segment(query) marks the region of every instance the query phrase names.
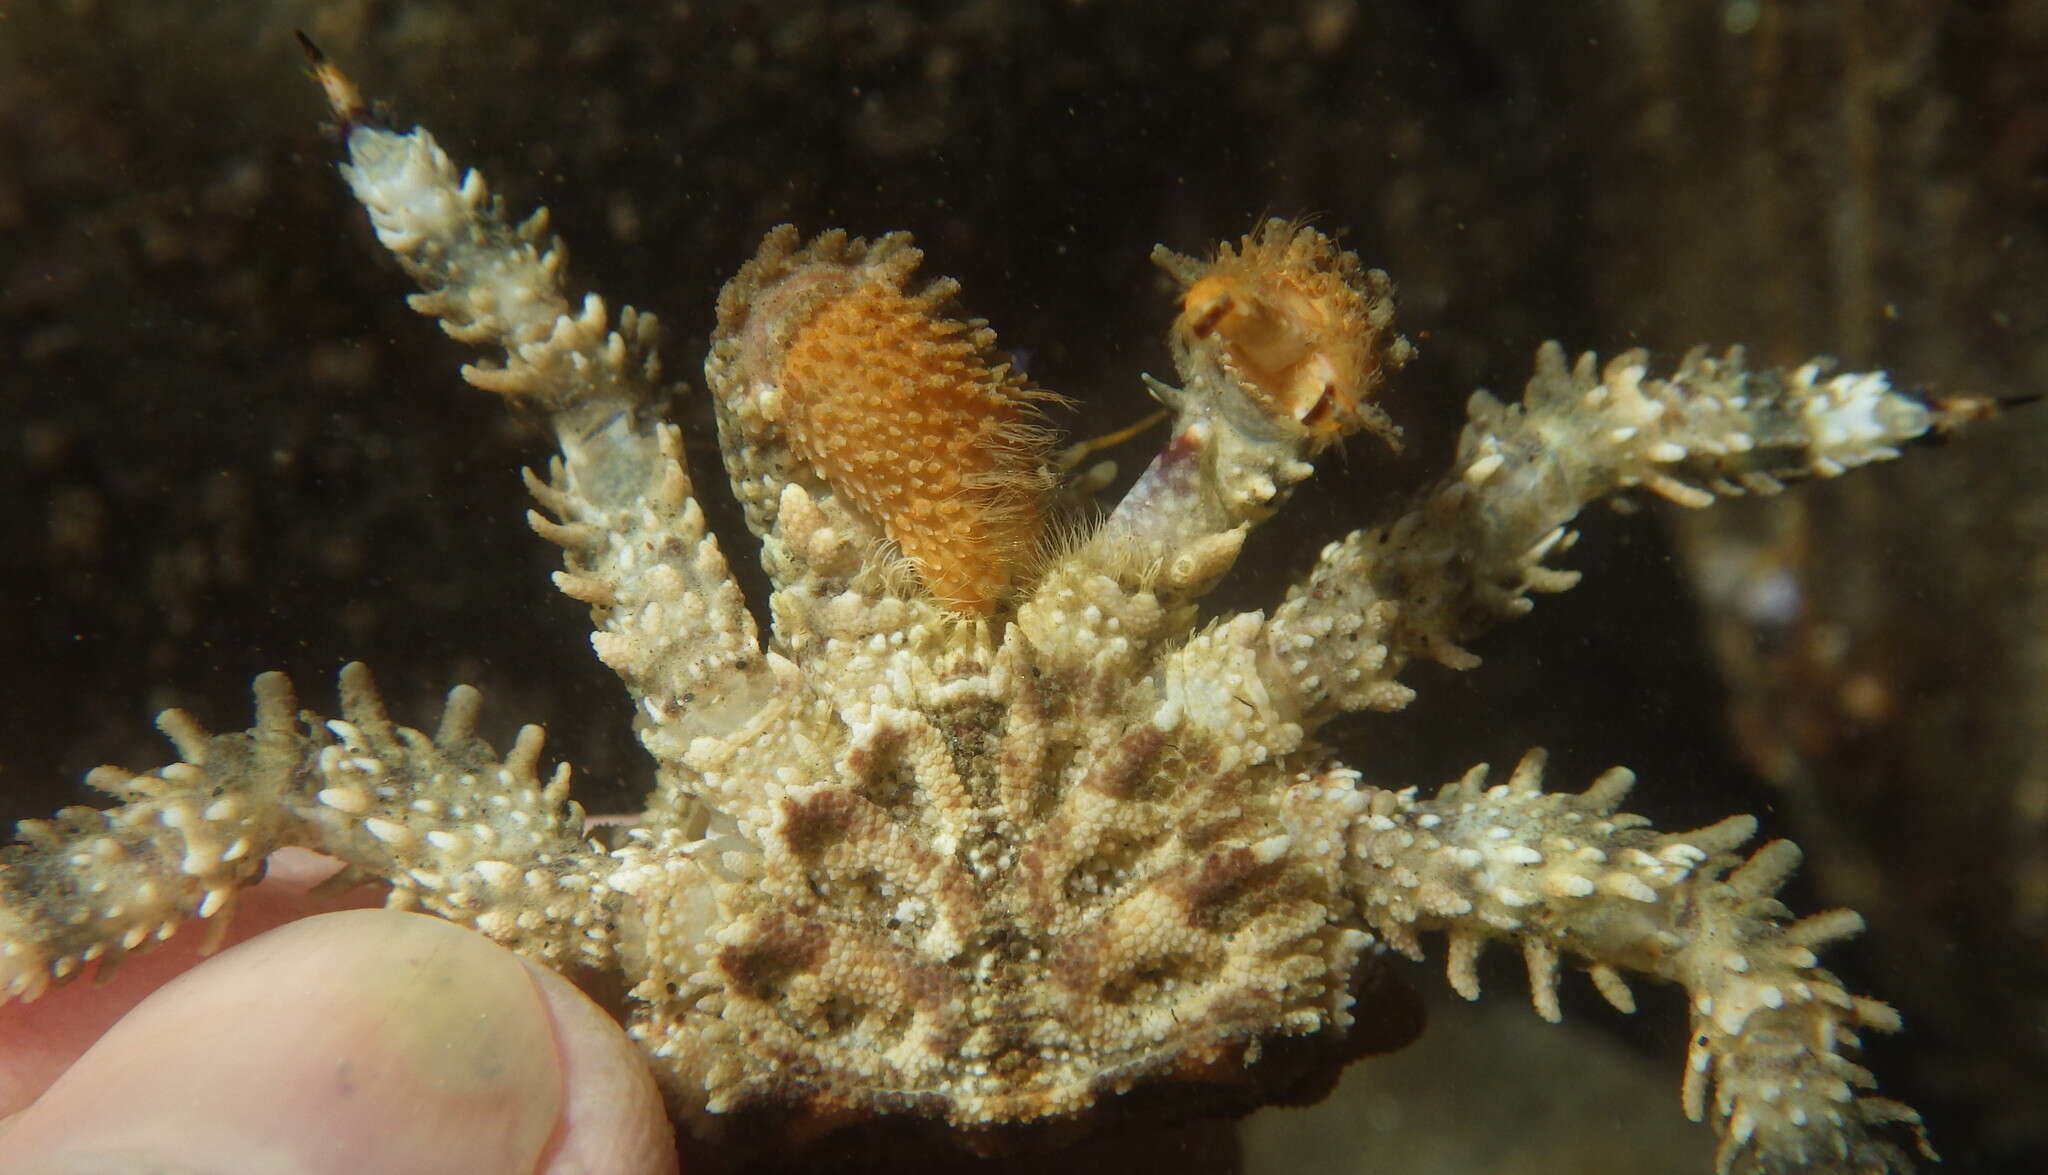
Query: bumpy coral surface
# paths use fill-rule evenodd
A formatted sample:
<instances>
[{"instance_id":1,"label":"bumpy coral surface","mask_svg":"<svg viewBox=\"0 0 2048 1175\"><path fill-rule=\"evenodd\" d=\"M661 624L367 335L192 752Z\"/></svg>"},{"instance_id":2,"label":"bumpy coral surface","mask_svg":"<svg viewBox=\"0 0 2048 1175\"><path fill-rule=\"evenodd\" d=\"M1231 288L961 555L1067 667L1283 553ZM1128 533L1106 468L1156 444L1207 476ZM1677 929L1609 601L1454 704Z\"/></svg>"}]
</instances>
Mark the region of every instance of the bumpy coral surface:
<instances>
[{"instance_id":1,"label":"bumpy coral surface","mask_svg":"<svg viewBox=\"0 0 2048 1175\"><path fill-rule=\"evenodd\" d=\"M1386 521L1332 543L1272 610L1205 618L1197 603L1322 452L1357 430L1394 431L1371 397L1411 351L1392 328L1392 284L1315 230L1273 221L1207 259L1157 254L1185 291L1173 337L1179 383L1151 385L1174 417L1168 442L1131 488L1106 512L1077 507L1028 388L1003 366L984 327L948 317L949 281L910 289L918 254L901 235L870 242L778 229L725 292L707 372L726 466L772 585L764 634L704 521L676 427L662 421L654 319L567 298L543 216L515 226L426 134L380 127L332 70L324 75L347 130L347 177L382 241L424 288L413 304L459 339L503 348L501 364L465 370L469 382L548 413L561 449L545 477L529 475L535 530L566 550L556 586L592 608L595 651L626 683L659 784L638 824L606 845L587 833L563 768L544 773L534 727L503 757L474 736L475 691L457 689L432 736L393 723L360 666L343 673L339 719L301 712L282 677L259 678L251 729L212 736L175 711L162 720L182 760L150 773L95 772L119 805L29 823L0 860L0 992L23 998L206 918L221 925L271 849L304 844L390 885L392 904L434 911L558 968L614 971L630 987L631 1023L682 1122L707 1133L730 1111L775 1107L824 1120L915 1114L968 1130L1069 1118L1146 1080L1258 1063L1275 1037L1361 1033L1382 1010L1352 995L1384 950L1416 955L1441 932L1453 986L1476 997L1476 956L1495 940L1523 954L1539 1013L1556 1019L1559 969L1570 959L1624 1012L1630 972L1684 985L1693 1015L1683 1104L1720 1130L1722 1171L1906 1169L1918 1119L1850 1059L1862 1031L1897 1028L1891 1009L1843 990L1814 952L1861 927L1847 910L1794 920L1773 895L1799 860L1785 841L1742 856L1752 819L1663 834L1621 808L1632 776L1616 768L1580 792L1544 792L1537 752L1495 782L1483 765L1431 795L1382 789L1317 744L1316 728L1341 713L1406 705L1400 672L1417 658L1469 666L1462 641L1575 580L1546 561L1571 545L1570 518L1602 495L1639 488L1690 507L1884 459L1949 418L1873 374L1748 370L1739 353L1688 355L1664 378L1636 351L1601 365L1546 344L1518 405L1478 393L1445 477Z\"/></svg>"}]
</instances>

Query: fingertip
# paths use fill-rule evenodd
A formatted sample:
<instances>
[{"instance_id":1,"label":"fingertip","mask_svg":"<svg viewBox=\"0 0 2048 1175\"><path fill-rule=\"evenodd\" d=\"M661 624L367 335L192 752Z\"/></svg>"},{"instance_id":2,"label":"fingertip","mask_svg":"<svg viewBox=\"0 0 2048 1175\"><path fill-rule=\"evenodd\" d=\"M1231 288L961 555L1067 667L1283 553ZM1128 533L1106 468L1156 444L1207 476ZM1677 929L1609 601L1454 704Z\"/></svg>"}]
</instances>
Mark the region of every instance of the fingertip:
<instances>
[{"instance_id":1,"label":"fingertip","mask_svg":"<svg viewBox=\"0 0 2048 1175\"><path fill-rule=\"evenodd\" d=\"M551 1017L566 1090L561 1122L536 1175L671 1175L679 1169L674 1132L643 1054L626 1036L617 1023L571 983L554 972L529 962L526 966Z\"/></svg>"},{"instance_id":2,"label":"fingertip","mask_svg":"<svg viewBox=\"0 0 2048 1175\"><path fill-rule=\"evenodd\" d=\"M0 1003L0 1121L24 1109L39 1096L103 1034L154 991L205 960L206 922L193 922L165 942L130 953L115 966L105 960L68 985L57 987L35 1001ZM238 895L222 945L229 948L287 923L321 913L381 904L382 892L370 886L316 897L316 888L341 867L336 860L289 847L275 853L266 861L266 880Z\"/></svg>"},{"instance_id":3,"label":"fingertip","mask_svg":"<svg viewBox=\"0 0 2048 1175\"><path fill-rule=\"evenodd\" d=\"M298 921L238 947L154 993L85 1053L34 1105L6 1124L0 1171L179 1170L321 1174L373 1170L398 1173L532 1171L548 1148L564 1106L563 1067L557 1055L555 1018L523 963L478 935L430 917L361 909Z\"/></svg>"}]
</instances>

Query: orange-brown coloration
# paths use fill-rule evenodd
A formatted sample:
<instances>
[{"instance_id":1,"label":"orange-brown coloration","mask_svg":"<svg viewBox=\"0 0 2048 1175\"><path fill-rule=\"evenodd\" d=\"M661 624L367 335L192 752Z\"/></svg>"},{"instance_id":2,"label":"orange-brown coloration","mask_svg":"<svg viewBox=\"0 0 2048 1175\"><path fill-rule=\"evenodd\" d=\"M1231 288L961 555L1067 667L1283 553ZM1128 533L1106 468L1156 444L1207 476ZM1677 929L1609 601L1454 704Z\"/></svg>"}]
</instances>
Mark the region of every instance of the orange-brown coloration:
<instances>
[{"instance_id":1,"label":"orange-brown coloration","mask_svg":"<svg viewBox=\"0 0 2048 1175\"><path fill-rule=\"evenodd\" d=\"M957 284L942 278L913 294L903 288L922 256L901 233L867 244L830 233L793 253L794 231L776 230L741 280L747 304L740 339L743 377L751 389L773 388L772 413L792 453L822 480L876 522L913 565L931 596L954 612L985 616L999 602L1038 542L1046 493L1054 482L1049 463L1054 435L1040 423L1037 404L1057 397L1028 388L1013 370L991 358L992 330L942 314Z\"/></svg>"},{"instance_id":2,"label":"orange-brown coloration","mask_svg":"<svg viewBox=\"0 0 2048 1175\"><path fill-rule=\"evenodd\" d=\"M1404 340L1386 334L1392 312L1391 285L1381 272L1365 270L1356 257L1313 228L1273 219L1243 237L1239 246L1221 245L1214 260L1205 264L1161 252L1160 260L1185 286L1173 332L1174 347L1185 355L1215 362L1235 377L1238 386L1273 419L1291 421L1309 434L1316 450L1362 428L1370 428L1398 448L1399 431L1370 400L1381 383L1383 369L1404 363L1410 350Z\"/></svg>"}]
</instances>

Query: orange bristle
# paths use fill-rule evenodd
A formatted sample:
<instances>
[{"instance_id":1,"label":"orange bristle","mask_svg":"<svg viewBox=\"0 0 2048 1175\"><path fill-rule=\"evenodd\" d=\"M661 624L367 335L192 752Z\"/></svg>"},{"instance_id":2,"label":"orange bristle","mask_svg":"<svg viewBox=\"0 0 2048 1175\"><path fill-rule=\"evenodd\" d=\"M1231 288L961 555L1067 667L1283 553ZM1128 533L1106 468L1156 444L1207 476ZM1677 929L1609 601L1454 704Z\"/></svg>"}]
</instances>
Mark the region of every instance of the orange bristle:
<instances>
[{"instance_id":1,"label":"orange bristle","mask_svg":"<svg viewBox=\"0 0 2048 1175\"><path fill-rule=\"evenodd\" d=\"M832 237L793 257L777 281L755 293L746 332L750 377L769 379L779 390L781 423L791 449L820 478L876 522L914 566L930 595L953 612L984 616L998 604L1039 539L1044 499L1054 480L1050 464L1054 435L1040 421L1037 404L1054 396L1029 389L1008 365L992 361L993 331L943 316L956 283L944 278L914 294L903 289L921 255L900 235L866 246Z\"/></svg>"},{"instance_id":2,"label":"orange bristle","mask_svg":"<svg viewBox=\"0 0 2048 1175\"><path fill-rule=\"evenodd\" d=\"M1177 349L1220 366L1270 416L1291 421L1308 433L1312 449L1320 449L1361 428L1371 428L1398 448L1398 431L1370 399L1377 392L1384 369L1405 362L1409 349L1404 340L1386 333L1392 317L1392 289L1384 274L1364 269L1357 258L1314 229L1274 219L1244 237L1237 248L1224 243L1213 261L1202 264L1175 257L1166 264L1186 286L1172 336Z\"/></svg>"}]
</instances>

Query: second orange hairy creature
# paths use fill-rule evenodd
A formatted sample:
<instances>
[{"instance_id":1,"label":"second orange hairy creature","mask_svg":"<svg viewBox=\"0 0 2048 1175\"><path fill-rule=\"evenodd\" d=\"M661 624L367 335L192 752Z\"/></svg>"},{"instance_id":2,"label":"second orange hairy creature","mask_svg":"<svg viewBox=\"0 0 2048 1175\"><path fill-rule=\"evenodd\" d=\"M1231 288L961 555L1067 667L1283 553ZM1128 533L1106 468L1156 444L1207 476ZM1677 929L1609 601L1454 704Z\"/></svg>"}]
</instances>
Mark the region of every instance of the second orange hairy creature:
<instances>
[{"instance_id":1,"label":"second orange hairy creature","mask_svg":"<svg viewBox=\"0 0 2048 1175\"><path fill-rule=\"evenodd\" d=\"M1172 342L1178 356L1223 367L1271 421L1291 421L1311 438L1312 449L1319 450L1362 428L1370 428L1398 450L1400 431L1371 399L1381 385L1383 367L1399 367L1412 351L1398 336L1382 344L1380 336L1392 320L1392 285L1383 272L1365 269L1355 256L1315 229L1274 218L1243 237L1237 247L1221 244L1213 261L1201 261L1158 248L1153 259L1183 284L1182 309L1174 324Z\"/></svg>"},{"instance_id":2,"label":"second orange hairy creature","mask_svg":"<svg viewBox=\"0 0 2048 1175\"><path fill-rule=\"evenodd\" d=\"M993 357L994 333L979 321L958 321L942 314L958 283L940 277L913 294L904 288L922 257L903 232L868 242L831 231L800 247L795 228L777 227L720 295L714 357L732 377L719 380L723 426L742 428L769 451L785 450L793 462L876 523L914 567L932 597L957 614L985 615L992 611L1037 546L1051 473L1052 433L1040 422L1038 405L1058 397L1026 387L1016 372Z\"/></svg>"}]
</instances>

